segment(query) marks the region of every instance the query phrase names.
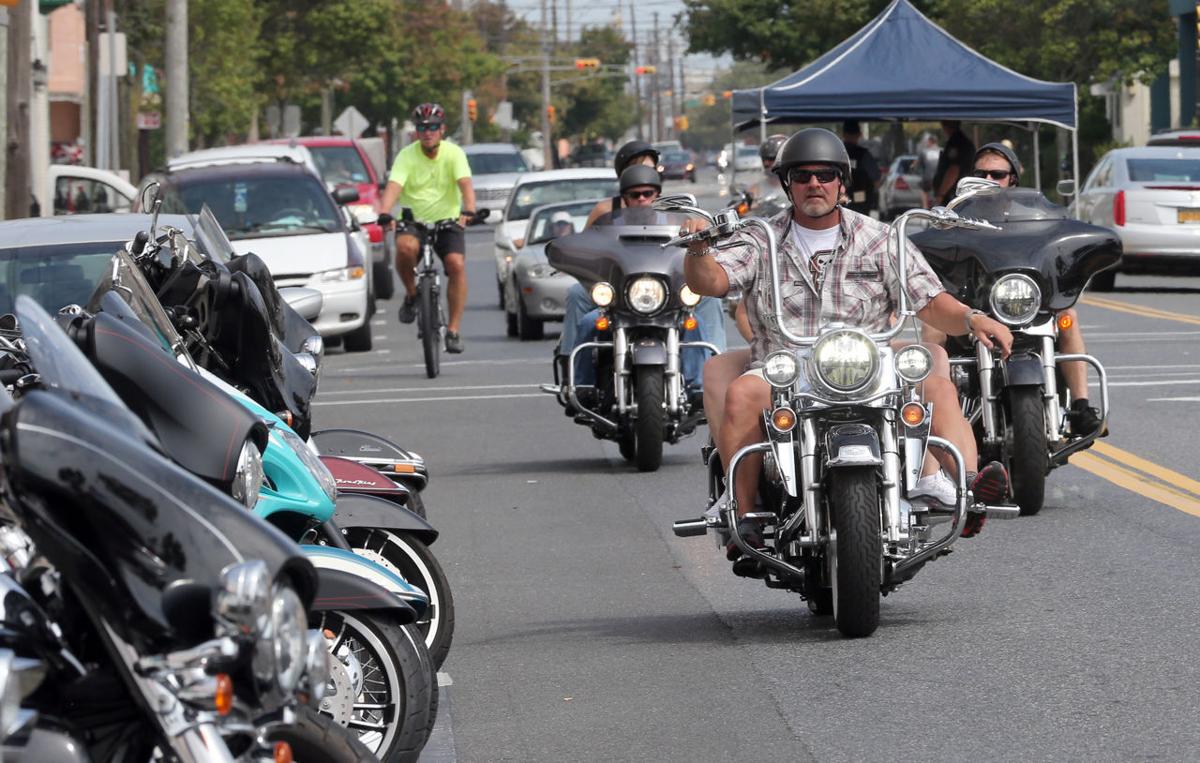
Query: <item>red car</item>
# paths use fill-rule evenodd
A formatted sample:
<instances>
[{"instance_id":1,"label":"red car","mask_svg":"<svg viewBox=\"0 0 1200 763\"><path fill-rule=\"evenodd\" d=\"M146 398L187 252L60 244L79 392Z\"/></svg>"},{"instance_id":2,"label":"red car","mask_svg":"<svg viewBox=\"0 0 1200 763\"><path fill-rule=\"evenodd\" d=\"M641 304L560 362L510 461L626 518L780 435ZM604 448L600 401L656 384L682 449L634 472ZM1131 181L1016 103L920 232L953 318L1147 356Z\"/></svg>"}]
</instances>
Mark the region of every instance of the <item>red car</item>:
<instances>
[{"instance_id":1,"label":"red car","mask_svg":"<svg viewBox=\"0 0 1200 763\"><path fill-rule=\"evenodd\" d=\"M392 265L384 251L382 229L375 223L376 217L374 206L380 195L380 184L386 182L386 177L381 177L360 141L340 136L332 137L314 136L267 141L273 143L303 145L312 154L322 179L331 190L345 186L353 186L359 191L359 201L346 206L367 232L371 246L374 290L377 297L388 300L394 292Z\"/></svg>"}]
</instances>

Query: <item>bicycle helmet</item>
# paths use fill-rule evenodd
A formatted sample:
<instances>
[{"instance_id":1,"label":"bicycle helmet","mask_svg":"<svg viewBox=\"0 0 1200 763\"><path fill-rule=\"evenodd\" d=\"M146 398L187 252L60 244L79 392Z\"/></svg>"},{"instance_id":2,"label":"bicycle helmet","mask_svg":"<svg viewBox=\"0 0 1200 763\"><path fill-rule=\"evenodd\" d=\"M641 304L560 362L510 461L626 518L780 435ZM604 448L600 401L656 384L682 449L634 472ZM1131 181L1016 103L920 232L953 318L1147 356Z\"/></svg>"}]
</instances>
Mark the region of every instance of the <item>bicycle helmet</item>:
<instances>
[{"instance_id":1,"label":"bicycle helmet","mask_svg":"<svg viewBox=\"0 0 1200 763\"><path fill-rule=\"evenodd\" d=\"M981 156L987 153L997 154L1006 160L1012 173L1011 184L1013 187L1019 185L1019 178L1021 170L1021 164L1014 151L1002 143L998 142L992 142L982 146L975 152L974 161L977 162Z\"/></svg>"},{"instance_id":2,"label":"bicycle helmet","mask_svg":"<svg viewBox=\"0 0 1200 763\"><path fill-rule=\"evenodd\" d=\"M435 124L440 125L445 123L445 110L437 103L428 102L421 104L414 109L412 113L412 117L414 124L418 125L425 124Z\"/></svg>"},{"instance_id":3,"label":"bicycle helmet","mask_svg":"<svg viewBox=\"0 0 1200 763\"><path fill-rule=\"evenodd\" d=\"M616 153L614 160L614 168L619 177L629 165L638 157L644 155L652 155L656 167L659 161L659 153L651 144L638 140L634 140L622 145Z\"/></svg>"},{"instance_id":4,"label":"bicycle helmet","mask_svg":"<svg viewBox=\"0 0 1200 763\"><path fill-rule=\"evenodd\" d=\"M845 146L841 138L828 130L821 128L806 128L794 134L783 143L779 150L772 170L781 180L785 189L787 188L787 174L793 167L806 164L822 164L831 166L839 171L843 180L848 180L850 173L850 160Z\"/></svg>"},{"instance_id":5,"label":"bicycle helmet","mask_svg":"<svg viewBox=\"0 0 1200 763\"><path fill-rule=\"evenodd\" d=\"M659 173L652 167L644 165L634 165L627 168L621 173L619 181L619 188L621 195L636 187L650 186L661 192L662 182Z\"/></svg>"},{"instance_id":6,"label":"bicycle helmet","mask_svg":"<svg viewBox=\"0 0 1200 763\"><path fill-rule=\"evenodd\" d=\"M774 134L766 138L759 148L759 153L760 157L763 162L775 162L779 151L781 147L786 141L788 136L781 134Z\"/></svg>"}]
</instances>

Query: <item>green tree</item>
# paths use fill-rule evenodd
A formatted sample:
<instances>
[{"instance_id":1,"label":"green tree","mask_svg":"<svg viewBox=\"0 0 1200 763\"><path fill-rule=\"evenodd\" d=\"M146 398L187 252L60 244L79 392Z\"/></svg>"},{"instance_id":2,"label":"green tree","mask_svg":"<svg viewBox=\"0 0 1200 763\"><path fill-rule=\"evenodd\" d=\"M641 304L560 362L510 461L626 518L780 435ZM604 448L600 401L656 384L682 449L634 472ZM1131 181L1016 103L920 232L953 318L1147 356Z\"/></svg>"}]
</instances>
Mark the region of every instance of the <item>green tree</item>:
<instances>
[{"instance_id":1,"label":"green tree","mask_svg":"<svg viewBox=\"0 0 1200 763\"><path fill-rule=\"evenodd\" d=\"M746 61L736 61L730 69L720 72L714 79L707 94L713 101L711 105L705 105L702 97L700 106L688 110L689 129L680 136L681 141L686 147L697 150L717 150L731 141L731 100L723 97L723 92L737 88L751 88L767 84L783 76L785 70L770 69L756 62Z\"/></svg>"},{"instance_id":2,"label":"green tree","mask_svg":"<svg viewBox=\"0 0 1200 763\"><path fill-rule=\"evenodd\" d=\"M230 136L244 135L263 100L259 88L262 77L258 62L245 53L257 47L262 20L261 7L253 0L190 0L189 6L189 94L193 134L202 145L226 142Z\"/></svg>"},{"instance_id":3,"label":"green tree","mask_svg":"<svg viewBox=\"0 0 1200 763\"><path fill-rule=\"evenodd\" d=\"M619 139L636 122L635 105L633 97L625 92L626 79L601 69L579 82L559 86L555 93L554 102L562 115L556 133L558 137L576 137L583 143L595 138ZM596 58L605 66L613 65L623 67L629 63L631 46L617 30L608 26L582 28L579 42L568 51L578 58Z\"/></svg>"}]
</instances>

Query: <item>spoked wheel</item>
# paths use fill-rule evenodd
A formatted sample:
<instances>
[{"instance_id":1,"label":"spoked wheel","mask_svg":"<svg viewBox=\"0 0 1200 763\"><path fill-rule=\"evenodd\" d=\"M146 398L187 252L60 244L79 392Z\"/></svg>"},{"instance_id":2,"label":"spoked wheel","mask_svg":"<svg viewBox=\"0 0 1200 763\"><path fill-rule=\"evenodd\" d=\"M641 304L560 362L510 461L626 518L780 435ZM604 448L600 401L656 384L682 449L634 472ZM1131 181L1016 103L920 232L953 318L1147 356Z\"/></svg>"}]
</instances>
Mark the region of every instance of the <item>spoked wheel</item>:
<instances>
[{"instance_id":1,"label":"spoked wheel","mask_svg":"<svg viewBox=\"0 0 1200 763\"><path fill-rule=\"evenodd\" d=\"M1009 389L1012 432L1013 438L1009 465L1013 494L1022 516L1036 514L1043 507L1046 477L1049 467L1049 457L1046 439L1045 410L1040 387L1022 387Z\"/></svg>"},{"instance_id":2,"label":"spoked wheel","mask_svg":"<svg viewBox=\"0 0 1200 763\"><path fill-rule=\"evenodd\" d=\"M448 654L453 638L455 623L454 603L449 583L439 562L426 545L411 534L371 528L352 528L344 536L354 552L378 563L404 578L407 582L423 591L429 598L429 606L415 625L422 634L435 668L440 668Z\"/></svg>"},{"instance_id":3,"label":"spoked wheel","mask_svg":"<svg viewBox=\"0 0 1200 763\"><path fill-rule=\"evenodd\" d=\"M325 635L330 655L331 680L327 693L320 703L321 712L356 733L360 742L382 761L415 761L425 743L430 726L431 694L429 662L419 654L424 645L408 638L399 624L386 614L335 611L322 613L318 626Z\"/></svg>"},{"instance_id":4,"label":"spoked wheel","mask_svg":"<svg viewBox=\"0 0 1200 763\"><path fill-rule=\"evenodd\" d=\"M354 731L338 723L328 715L320 714L308 707L299 707L295 709L296 717L292 723L273 727L265 735L267 742L286 742L290 745L295 761L325 761L329 763L361 763L375 759L374 753L360 741Z\"/></svg>"},{"instance_id":5,"label":"spoked wheel","mask_svg":"<svg viewBox=\"0 0 1200 763\"><path fill-rule=\"evenodd\" d=\"M830 475L830 508L834 530L829 545L832 568L831 572L833 612L838 629L843 635L852 638L869 636L878 628L882 577L882 545L878 493L874 468L870 467L835 468Z\"/></svg>"},{"instance_id":6,"label":"spoked wheel","mask_svg":"<svg viewBox=\"0 0 1200 763\"><path fill-rule=\"evenodd\" d=\"M418 285L418 314L425 366L428 378L436 378L440 372L441 330L438 296L432 278L424 278Z\"/></svg>"},{"instance_id":7,"label":"spoked wheel","mask_svg":"<svg viewBox=\"0 0 1200 763\"><path fill-rule=\"evenodd\" d=\"M663 404L664 396L663 382L664 370L661 366L640 366L636 372L636 383L637 417L635 425L636 441L636 455L635 460L638 470L645 472L657 470L661 464L663 452L663 436L665 413Z\"/></svg>"}]
</instances>

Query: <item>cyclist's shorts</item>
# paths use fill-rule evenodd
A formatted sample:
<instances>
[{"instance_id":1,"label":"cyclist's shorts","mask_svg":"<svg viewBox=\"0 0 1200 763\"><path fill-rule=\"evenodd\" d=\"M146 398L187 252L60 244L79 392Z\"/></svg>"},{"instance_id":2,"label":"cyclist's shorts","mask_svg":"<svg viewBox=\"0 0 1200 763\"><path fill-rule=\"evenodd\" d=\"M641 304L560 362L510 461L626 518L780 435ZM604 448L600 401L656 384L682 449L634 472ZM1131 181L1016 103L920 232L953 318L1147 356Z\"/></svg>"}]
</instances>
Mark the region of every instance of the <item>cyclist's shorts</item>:
<instances>
[{"instance_id":1,"label":"cyclist's shorts","mask_svg":"<svg viewBox=\"0 0 1200 763\"><path fill-rule=\"evenodd\" d=\"M433 244L434 251L443 262L447 254L456 252L465 255L465 231L461 226L456 225L443 229L437 234ZM403 221L397 220L397 235L405 234L420 238L422 233L405 225Z\"/></svg>"}]
</instances>

